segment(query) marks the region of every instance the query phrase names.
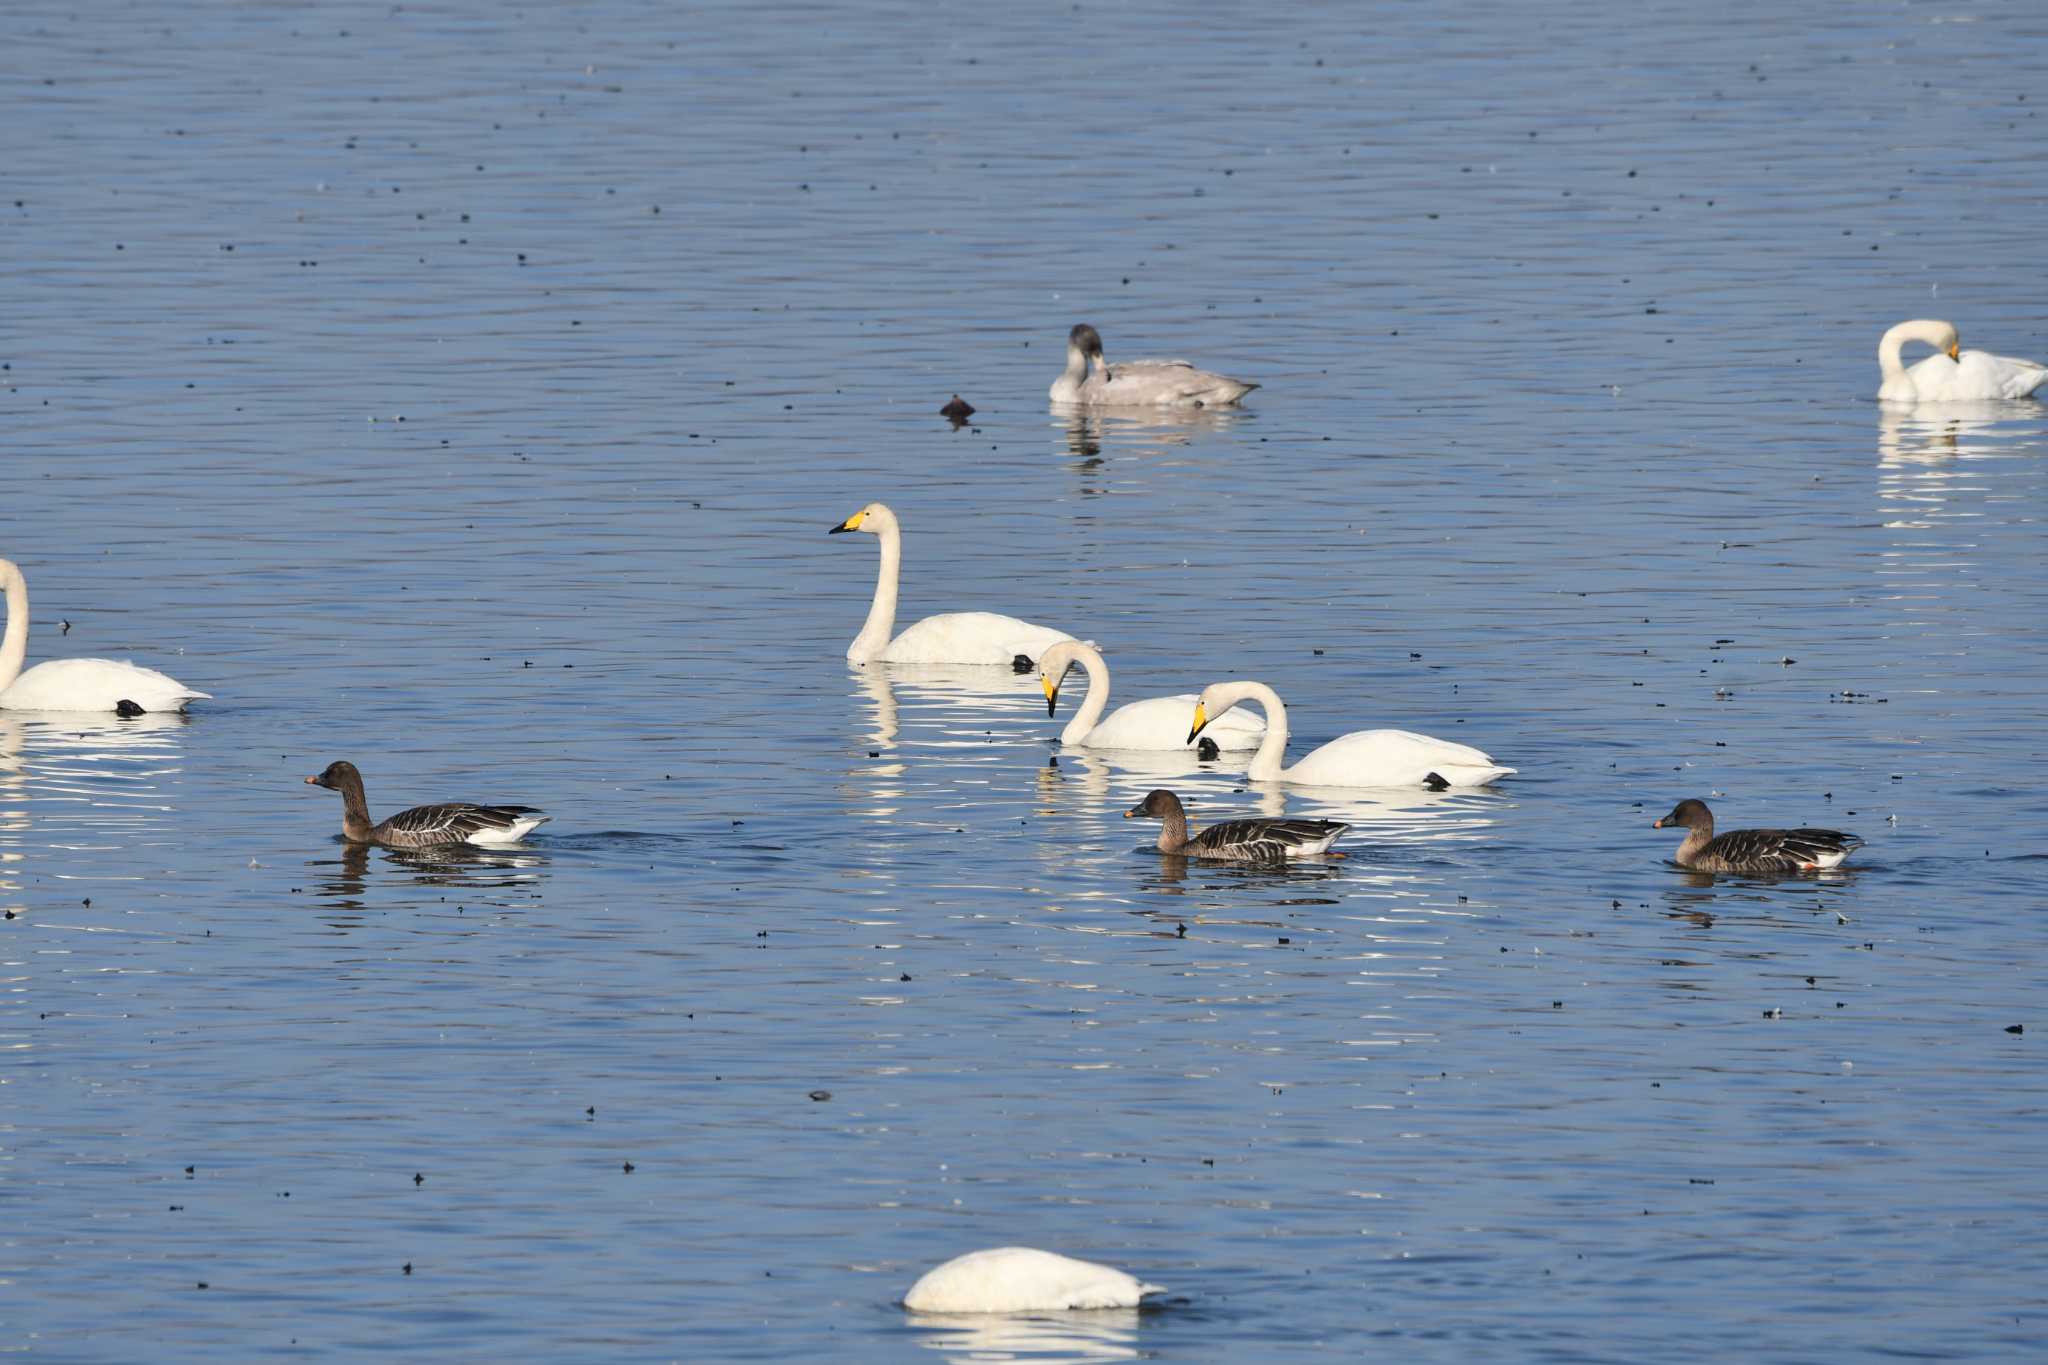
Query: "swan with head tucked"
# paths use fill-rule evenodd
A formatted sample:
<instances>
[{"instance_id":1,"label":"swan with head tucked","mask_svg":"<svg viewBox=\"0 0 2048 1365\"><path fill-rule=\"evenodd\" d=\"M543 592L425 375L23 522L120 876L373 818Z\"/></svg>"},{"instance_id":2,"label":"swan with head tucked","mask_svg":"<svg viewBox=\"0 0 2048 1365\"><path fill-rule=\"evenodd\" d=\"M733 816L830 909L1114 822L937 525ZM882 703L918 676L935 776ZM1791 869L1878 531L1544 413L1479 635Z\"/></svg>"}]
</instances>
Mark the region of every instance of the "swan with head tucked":
<instances>
[{"instance_id":1,"label":"swan with head tucked","mask_svg":"<svg viewBox=\"0 0 2048 1365\"><path fill-rule=\"evenodd\" d=\"M1048 716L1053 716L1064 677L1074 665L1083 667L1089 682L1083 702L1060 736L1062 746L1131 750L1189 750L1196 741L1184 733L1189 706L1197 700L1192 694L1144 699L1121 706L1104 718L1110 691L1110 673L1101 652L1086 642L1067 640L1052 645L1039 660L1040 681L1047 700ZM1219 718L1205 737L1219 750L1249 750L1256 747L1266 727L1260 719L1242 712Z\"/></svg>"},{"instance_id":2,"label":"swan with head tucked","mask_svg":"<svg viewBox=\"0 0 2048 1365\"><path fill-rule=\"evenodd\" d=\"M1210 407L1231 405L1260 385L1199 370L1186 360L1140 360L1110 364L1104 355L1101 337L1093 326L1083 323L1073 327L1068 338L1066 368L1052 384L1049 395L1055 404L1091 407Z\"/></svg>"},{"instance_id":3,"label":"swan with head tucked","mask_svg":"<svg viewBox=\"0 0 2048 1365\"><path fill-rule=\"evenodd\" d=\"M166 674L125 661L85 658L47 661L24 671L29 623L29 606L24 576L16 564L0 558L0 586L4 586L7 614L5 633L0 638L0 709L135 713L183 710L189 700L209 698L209 694L187 687Z\"/></svg>"},{"instance_id":4,"label":"swan with head tucked","mask_svg":"<svg viewBox=\"0 0 2048 1365\"><path fill-rule=\"evenodd\" d=\"M1310 785L1341 787L1479 786L1515 772L1474 747L1390 728L1351 732L1318 747L1289 768L1282 765L1289 734L1285 708L1274 689L1253 680L1212 684L1202 691L1194 709L1190 740L1235 706L1247 701L1257 702L1266 714L1266 734L1246 772L1253 781L1277 780Z\"/></svg>"},{"instance_id":5,"label":"swan with head tucked","mask_svg":"<svg viewBox=\"0 0 2048 1365\"><path fill-rule=\"evenodd\" d=\"M1881 338L1878 354L1882 378L1878 399L1895 402L1922 402L2006 400L2029 398L2048 380L2048 367L2031 361L1960 349L1958 331L1951 322L1916 318L1890 327ZM1932 345L1941 353L1905 367L1900 359L1903 344L1914 341Z\"/></svg>"},{"instance_id":6,"label":"swan with head tucked","mask_svg":"<svg viewBox=\"0 0 2048 1365\"><path fill-rule=\"evenodd\" d=\"M901 532L895 513L883 503L871 503L828 530L830 534L864 532L878 536L881 546L877 584L867 620L848 648L846 658L857 666L871 662L980 664L1007 666L1024 673L1052 644L1072 638L1068 634L1008 616L982 612L945 613L924 618L891 639L896 615L901 561Z\"/></svg>"},{"instance_id":7,"label":"swan with head tucked","mask_svg":"<svg viewBox=\"0 0 2048 1365\"><path fill-rule=\"evenodd\" d=\"M923 1274L904 1296L903 1306L913 1312L968 1314L1024 1313L1136 1307L1147 1296L1166 1292L1162 1286L1146 1283L1116 1268L1027 1247L1000 1247L969 1252L946 1262Z\"/></svg>"}]
</instances>

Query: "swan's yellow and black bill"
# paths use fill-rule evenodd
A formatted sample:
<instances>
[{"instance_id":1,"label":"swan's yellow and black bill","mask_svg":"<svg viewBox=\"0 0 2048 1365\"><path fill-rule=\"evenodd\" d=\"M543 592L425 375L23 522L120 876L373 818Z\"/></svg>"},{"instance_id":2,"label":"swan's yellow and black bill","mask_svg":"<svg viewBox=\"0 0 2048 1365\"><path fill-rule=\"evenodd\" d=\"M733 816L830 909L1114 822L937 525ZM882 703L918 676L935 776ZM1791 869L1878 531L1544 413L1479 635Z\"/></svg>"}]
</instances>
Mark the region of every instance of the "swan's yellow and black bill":
<instances>
[{"instance_id":1,"label":"swan's yellow and black bill","mask_svg":"<svg viewBox=\"0 0 2048 1365\"><path fill-rule=\"evenodd\" d=\"M1952 343L1947 350L1947 354L1951 360L1959 362L1959 341Z\"/></svg>"},{"instance_id":2,"label":"swan's yellow and black bill","mask_svg":"<svg viewBox=\"0 0 2048 1365\"><path fill-rule=\"evenodd\" d=\"M1198 701L1194 712L1192 726L1185 742L1192 743L1208 722L1203 702Z\"/></svg>"},{"instance_id":3,"label":"swan's yellow and black bill","mask_svg":"<svg viewBox=\"0 0 2048 1365\"><path fill-rule=\"evenodd\" d=\"M1041 675L1041 685L1048 704L1048 717L1055 715L1056 711L1056 702L1059 688L1057 683L1048 677Z\"/></svg>"},{"instance_id":4,"label":"swan's yellow and black bill","mask_svg":"<svg viewBox=\"0 0 2048 1365\"><path fill-rule=\"evenodd\" d=\"M865 508L861 511L854 513L842 522L828 529L828 534L834 534L858 531L865 515Z\"/></svg>"}]
</instances>

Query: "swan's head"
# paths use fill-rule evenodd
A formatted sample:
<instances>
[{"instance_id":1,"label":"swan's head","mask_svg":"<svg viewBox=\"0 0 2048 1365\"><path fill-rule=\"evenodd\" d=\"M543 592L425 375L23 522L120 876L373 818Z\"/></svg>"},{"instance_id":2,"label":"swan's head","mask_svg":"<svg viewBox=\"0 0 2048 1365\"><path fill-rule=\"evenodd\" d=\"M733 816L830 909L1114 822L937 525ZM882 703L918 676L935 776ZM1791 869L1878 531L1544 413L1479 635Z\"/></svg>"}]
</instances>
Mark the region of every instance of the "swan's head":
<instances>
[{"instance_id":1,"label":"swan's head","mask_svg":"<svg viewBox=\"0 0 2048 1365\"><path fill-rule=\"evenodd\" d=\"M1049 717L1055 715L1057 698L1065 676L1079 661L1079 651L1071 641L1055 643L1045 651L1038 663L1042 690L1046 698Z\"/></svg>"},{"instance_id":2,"label":"swan's head","mask_svg":"<svg viewBox=\"0 0 2048 1365\"><path fill-rule=\"evenodd\" d=\"M1186 742L1193 743L1202 730L1209 724L1236 705L1243 697L1235 695L1226 695L1232 684L1211 684L1203 689L1197 700L1189 733Z\"/></svg>"},{"instance_id":3,"label":"swan's head","mask_svg":"<svg viewBox=\"0 0 2048 1365\"><path fill-rule=\"evenodd\" d=\"M336 790L343 789L352 782L360 786L360 775L354 765L346 761L337 761L329 764L320 774L306 777L304 783Z\"/></svg>"},{"instance_id":4,"label":"swan's head","mask_svg":"<svg viewBox=\"0 0 2048 1365\"><path fill-rule=\"evenodd\" d=\"M1103 345L1099 334L1095 328L1088 324L1077 324L1071 329L1069 337L1069 346L1080 351L1085 357L1100 358L1103 354Z\"/></svg>"},{"instance_id":5,"label":"swan's head","mask_svg":"<svg viewBox=\"0 0 2048 1365\"><path fill-rule=\"evenodd\" d=\"M1147 818L1162 819L1184 814L1182 804L1174 793L1165 789L1155 789L1140 803L1124 812L1124 818Z\"/></svg>"},{"instance_id":6,"label":"swan's head","mask_svg":"<svg viewBox=\"0 0 2048 1365\"><path fill-rule=\"evenodd\" d=\"M1898 324L1887 330L1880 343L1881 364L1888 352L1895 356L1898 348L1909 342L1922 342L1945 354L1953 361L1959 361L1959 331L1952 322L1934 319L1912 319Z\"/></svg>"},{"instance_id":7,"label":"swan's head","mask_svg":"<svg viewBox=\"0 0 2048 1365\"><path fill-rule=\"evenodd\" d=\"M828 528L828 534L834 534L864 531L874 534L881 534L884 529L895 524L894 514L886 505L876 502L867 505L838 524Z\"/></svg>"},{"instance_id":8,"label":"swan's head","mask_svg":"<svg viewBox=\"0 0 2048 1365\"><path fill-rule=\"evenodd\" d=\"M1696 799L1687 799L1682 801L1667 815L1653 822L1653 828L1679 827L1711 829L1713 823L1711 813L1705 803Z\"/></svg>"}]
</instances>

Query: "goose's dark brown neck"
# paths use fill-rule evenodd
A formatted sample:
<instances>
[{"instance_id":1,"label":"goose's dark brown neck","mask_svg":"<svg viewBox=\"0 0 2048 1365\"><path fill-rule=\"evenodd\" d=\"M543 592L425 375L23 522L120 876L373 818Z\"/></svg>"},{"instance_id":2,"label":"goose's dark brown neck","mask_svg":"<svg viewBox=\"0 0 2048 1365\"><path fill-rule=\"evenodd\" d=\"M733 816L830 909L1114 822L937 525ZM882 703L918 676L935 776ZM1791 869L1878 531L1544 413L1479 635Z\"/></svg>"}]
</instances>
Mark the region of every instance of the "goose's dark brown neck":
<instances>
[{"instance_id":1,"label":"goose's dark brown neck","mask_svg":"<svg viewBox=\"0 0 2048 1365\"><path fill-rule=\"evenodd\" d=\"M1184 849L1188 841L1188 826L1185 812L1177 802L1163 815L1161 831L1157 843L1158 850L1167 853L1178 853Z\"/></svg>"},{"instance_id":2,"label":"goose's dark brown neck","mask_svg":"<svg viewBox=\"0 0 2048 1365\"><path fill-rule=\"evenodd\" d=\"M359 774L351 771L342 775L339 789L344 803L344 836L352 841L367 842L373 825L367 810L365 791Z\"/></svg>"}]
</instances>

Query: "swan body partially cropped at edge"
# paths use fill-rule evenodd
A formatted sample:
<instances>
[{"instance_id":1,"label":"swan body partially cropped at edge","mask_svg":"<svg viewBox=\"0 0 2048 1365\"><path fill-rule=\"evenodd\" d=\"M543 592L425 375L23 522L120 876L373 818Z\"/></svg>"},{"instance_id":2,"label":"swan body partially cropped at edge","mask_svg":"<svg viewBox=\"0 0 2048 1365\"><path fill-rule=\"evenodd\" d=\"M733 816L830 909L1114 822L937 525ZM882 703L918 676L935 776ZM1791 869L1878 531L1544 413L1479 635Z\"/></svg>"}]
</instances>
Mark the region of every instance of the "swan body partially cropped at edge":
<instances>
[{"instance_id":1,"label":"swan body partially cropped at edge","mask_svg":"<svg viewBox=\"0 0 2048 1365\"><path fill-rule=\"evenodd\" d=\"M1162 1286L1146 1283L1116 1268L1027 1247L1001 1247L967 1252L923 1274L904 1296L903 1307L915 1312L949 1314L990 1314L1046 1312L1137 1307L1145 1296L1167 1292Z\"/></svg>"},{"instance_id":2,"label":"swan body partially cropped at edge","mask_svg":"<svg viewBox=\"0 0 2048 1365\"><path fill-rule=\"evenodd\" d=\"M2048 379L2048 367L2036 362L1959 348L1959 332L1951 322L1916 318L1890 327L1881 339L1878 353L1882 379L1878 399L1893 402L1925 402L2010 400L2031 397ZM1900 358L1903 344L1914 341L1933 345L1939 353L1906 367Z\"/></svg>"},{"instance_id":3,"label":"swan body partially cropped at edge","mask_svg":"<svg viewBox=\"0 0 2048 1365\"><path fill-rule=\"evenodd\" d=\"M1479 786L1517 771L1499 764L1478 748L1392 728L1347 733L1315 749L1291 766L1282 765L1289 734L1285 708L1276 692L1260 682L1240 681L1211 684L1198 697L1189 734L1192 739L1233 707L1247 701L1257 702L1266 713L1266 733L1245 774L1253 781L1278 780L1308 785L1346 787Z\"/></svg>"},{"instance_id":4,"label":"swan body partially cropped at edge","mask_svg":"<svg viewBox=\"0 0 2048 1365\"><path fill-rule=\"evenodd\" d=\"M897 518L890 508L876 501L829 529L829 533L865 532L878 536L881 548L877 584L866 622L847 650L846 659L858 666L869 662L982 664L1015 667L1026 672L1052 644L1073 638L1065 633L1000 614L980 612L947 613L924 618L892 638L897 607L901 559L901 533Z\"/></svg>"},{"instance_id":5,"label":"swan body partially cropped at edge","mask_svg":"<svg viewBox=\"0 0 2048 1365\"><path fill-rule=\"evenodd\" d=\"M1100 652L1085 642L1068 640L1053 644L1039 660L1040 682L1047 699L1048 715L1054 715L1062 681L1070 668L1079 664L1088 676L1088 688L1081 705L1060 736L1062 746L1131 750L1190 750L1196 743L1185 734L1189 709L1197 699L1193 694L1152 698L1129 703L1104 716L1110 693L1109 668ZM1208 728L1205 738L1213 740L1219 750L1249 750L1255 748L1266 729L1262 720L1246 713L1234 713Z\"/></svg>"},{"instance_id":6,"label":"swan body partially cropped at edge","mask_svg":"<svg viewBox=\"0 0 2048 1365\"><path fill-rule=\"evenodd\" d=\"M180 711L193 699L208 699L209 694L187 687L164 673L124 661L84 658L47 661L24 671L29 623L29 606L24 576L16 564L0 558L0 585L4 585L7 615L4 637L0 635L0 709L93 712L124 711L123 703L143 712Z\"/></svg>"},{"instance_id":7,"label":"swan body partially cropped at edge","mask_svg":"<svg viewBox=\"0 0 2048 1365\"><path fill-rule=\"evenodd\" d=\"M1111 364L1104 355L1101 339L1095 328L1083 322L1070 331L1065 369L1050 387L1049 397L1056 404L1089 407L1213 407L1233 404L1259 385L1199 370L1186 360L1138 360Z\"/></svg>"}]
</instances>

